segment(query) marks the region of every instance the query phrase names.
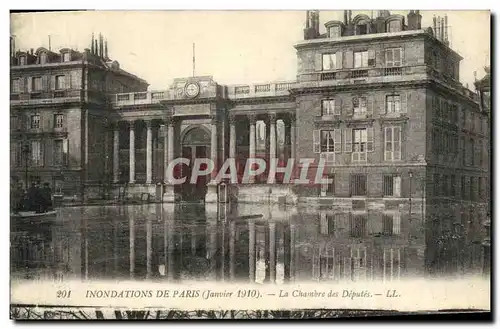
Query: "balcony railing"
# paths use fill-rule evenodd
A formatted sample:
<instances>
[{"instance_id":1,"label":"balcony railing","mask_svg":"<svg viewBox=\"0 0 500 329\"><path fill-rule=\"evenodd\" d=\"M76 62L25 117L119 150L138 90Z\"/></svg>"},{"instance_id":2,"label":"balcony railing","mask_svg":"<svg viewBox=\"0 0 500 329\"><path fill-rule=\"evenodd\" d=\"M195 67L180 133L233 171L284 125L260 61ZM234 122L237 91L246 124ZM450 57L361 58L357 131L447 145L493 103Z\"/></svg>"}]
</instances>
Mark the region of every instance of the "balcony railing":
<instances>
[{"instance_id":1,"label":"balcony railing","mask_svg":"<svg viewBox=\"0 0 500 329\"><path fill-rule=\"evenodd\" d=\"M391 68L384 68L384 75L387 76L401 76L403 71L401 67L393 67Z\"/></svg>"},{"instance_id":2,"label":"balcony railing","mask_svg":"<svg viewBox=\"0 0 500 329\"><path fill-rule=\"evenodd\" d=\"M353 79L360 78L364 78L368 77L368 70L366 69L362 69L364 70L354 70L350 72L350 77Z\"/></svg>"},{"instance_id":3,"label":"balcony railing","mask_svg":"<svg viewBox=\"0 0 500 329\"><path fill-rule=\"evenodd\" d=\"M247 85L227 86L227 97L230 99L257 97L268 97L289 95L289 90L295 86L295 82L280 82L263 84ZM153 104L158 103L163 100L174 99L176 98L168 91L153 91L130 93L125 93L109 95L112 104L117 107L123 106L143 104Z\"/></svg>"},{"instance_id":4,"label":"balcony railing","mask_svg":"<svg viewBox=\"0 0 500 329\"><path fill-rule=\"evenodd\" d=\"M337 79L337 75L336 72L330 72L326 73L322 73L321 76L321 80L335 80Z\"/></svg>"},{"instance_id":5,"label":"balcony railing","mask_svg":"<svg viewBox=\"0 0 500 329\"><path fill-rule=\"evenodd\" d=\"M10 101L11 105L29 105L50 104L61 103L76 102L82 100L82 90L76 89L68 89L66 90L50 90L38 91L27 93L21 93L11 94Z\"/></svg>"}]
</instances>

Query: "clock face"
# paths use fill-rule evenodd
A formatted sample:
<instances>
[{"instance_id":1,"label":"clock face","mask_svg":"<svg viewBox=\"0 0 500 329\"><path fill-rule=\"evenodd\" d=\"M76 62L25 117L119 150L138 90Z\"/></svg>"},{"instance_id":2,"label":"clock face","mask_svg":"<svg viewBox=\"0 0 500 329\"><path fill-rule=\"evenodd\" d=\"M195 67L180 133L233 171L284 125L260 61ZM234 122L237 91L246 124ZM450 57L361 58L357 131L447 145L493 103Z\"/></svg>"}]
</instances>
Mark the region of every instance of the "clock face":
<instances>
[{"instance_id":1,"label":"clock face","mask_svg":"<svg viewBox=\"0 0 500 329\"><path fill-rule=\"evenodd\" d=\"M194 83L191 83L187 85L185 89L185 92L188 97L195 97L199 94L200 88L198 84Z\"/></svg>"}]
</instances>

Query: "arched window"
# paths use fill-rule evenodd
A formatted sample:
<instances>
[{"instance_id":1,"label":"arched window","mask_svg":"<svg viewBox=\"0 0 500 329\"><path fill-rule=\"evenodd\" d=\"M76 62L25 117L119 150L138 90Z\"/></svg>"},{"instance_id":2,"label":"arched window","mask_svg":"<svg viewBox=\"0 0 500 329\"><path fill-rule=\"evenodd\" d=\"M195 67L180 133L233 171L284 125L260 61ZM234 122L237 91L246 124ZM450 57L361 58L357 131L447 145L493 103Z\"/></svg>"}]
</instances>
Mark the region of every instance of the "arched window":
<instances>
[{"instance_id":1,"label":"arched window","mask_svg":"<svg viewBox=\"0 0 500 329\"><path fill-rule=\"evenodd\" d=\"M363 35L368 33L368 22L364 20L361 20L357 23L356 28L356 35Z\"/></svg>"}]
</instances>

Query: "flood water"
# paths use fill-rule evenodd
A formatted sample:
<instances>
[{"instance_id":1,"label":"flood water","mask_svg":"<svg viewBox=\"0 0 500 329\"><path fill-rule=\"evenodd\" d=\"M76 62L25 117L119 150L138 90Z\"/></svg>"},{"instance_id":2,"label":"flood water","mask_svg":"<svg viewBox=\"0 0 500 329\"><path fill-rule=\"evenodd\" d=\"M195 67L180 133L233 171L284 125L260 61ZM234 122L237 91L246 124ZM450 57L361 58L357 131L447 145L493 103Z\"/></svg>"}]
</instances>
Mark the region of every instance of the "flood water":
<instances>
[{"instance_id":1,"label":"flood water","mask_svg":"<svg viewBox=\"0 0 500 329\"><path fill-rule=\"evenodd\" d=\"M249 205L150 204L144 205L73 207L58 209L56 221L35 225L17 225L11 232L11 277L32 280L144 280L153 281L166 280L177 282L188 280L276 282L330 281L397 280L409 277L462 275L481 272L481 246L455 235L450 238L444 231L440 239L430 238L423 219L408 220L403 216L372 213L362 214L334 211L330 209L312 209L266 205ZM253 215L261 217L243 217Z\"/></svg>"}]
</instances>

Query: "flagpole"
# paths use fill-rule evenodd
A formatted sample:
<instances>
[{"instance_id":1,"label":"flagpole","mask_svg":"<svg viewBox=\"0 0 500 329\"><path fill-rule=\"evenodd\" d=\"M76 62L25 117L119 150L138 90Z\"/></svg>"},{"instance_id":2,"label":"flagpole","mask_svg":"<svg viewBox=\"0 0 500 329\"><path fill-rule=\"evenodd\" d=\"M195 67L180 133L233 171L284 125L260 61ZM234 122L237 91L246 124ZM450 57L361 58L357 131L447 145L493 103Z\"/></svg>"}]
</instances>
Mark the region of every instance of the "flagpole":
<instances>
[{"instance_id":1,"label":"flagpole","mask_svg":"<svg viewBox=\"0 0 500 329\"><path fill-rule=\"evenodd\" d=\"M193 43L193 78L195 75L195 43Z\"/></svg>"}]
</instances>

